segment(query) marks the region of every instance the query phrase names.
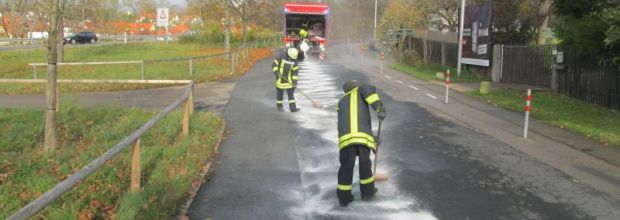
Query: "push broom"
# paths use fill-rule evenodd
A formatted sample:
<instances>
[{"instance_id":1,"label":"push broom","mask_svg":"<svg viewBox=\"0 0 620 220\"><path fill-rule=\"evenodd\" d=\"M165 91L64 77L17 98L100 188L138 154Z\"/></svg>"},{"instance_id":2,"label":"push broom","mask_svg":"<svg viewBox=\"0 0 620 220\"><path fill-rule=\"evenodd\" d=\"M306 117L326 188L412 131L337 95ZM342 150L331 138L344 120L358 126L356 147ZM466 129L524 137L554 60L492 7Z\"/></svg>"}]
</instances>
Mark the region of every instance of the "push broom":
<instances>
[{"instance_id":1,"label":"push broom","mask_svg":"<svg viewBox=\"0 0 620 220\"><path fill-rule=\"evenodd\" d=\"M377 140L377 144L376 148L374 152L375 156L373 171L375 181L386 181L388 178L387 174L383 173L377 173L378 155L379 146L381 142L379 140L381 132L382 122L380 119L378 127Z\"/></svg>"},{"instance_id":2,"label":"push broom","mask_svg":"<svg viewBox=\"0 0 620 220\"><path fill-rule=\"evenodd\" d=\"M304 96L313 103L313 107L319 109L323 108L324 106L322 105L318 102L314 100L304 93L300 88L296 88L296 90ZM286 79L282 78L283 81L287 83L289 83Z\"/></svg>"}]
</instances>

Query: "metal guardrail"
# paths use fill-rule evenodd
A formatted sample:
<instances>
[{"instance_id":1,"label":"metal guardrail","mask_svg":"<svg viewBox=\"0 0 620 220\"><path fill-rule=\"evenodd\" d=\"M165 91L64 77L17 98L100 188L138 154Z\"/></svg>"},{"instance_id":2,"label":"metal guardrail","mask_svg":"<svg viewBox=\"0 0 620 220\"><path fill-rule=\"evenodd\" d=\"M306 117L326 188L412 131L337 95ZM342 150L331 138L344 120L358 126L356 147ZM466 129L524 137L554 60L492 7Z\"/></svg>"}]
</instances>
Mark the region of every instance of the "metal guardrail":
<instances>
[{"instance_id":1,"label":"metal guardrail","mask_svg":"<svg viewBox=\"0 0 620 220\"><path fill-rule=\"evenodd\" d=\"M141 64L141 71L142 79L145 79L144 74L144 61L110 61L108 62L86 62L64 63L57 63L58 66L72 66L93 65L109 65L128 64ZM28 65L33 67L33 79L37 79L38 77L37 66L46 66L49 64L45 63L29 63Z\"/></svg>"},{"instance_id":2,"label":"metal guardrail","mask_svg":"<svg viewBox=\"0 0 620 220\"><path fill-rule=\"evenodd\" d=\"M194 72L194 61L218 57L232 58L230 70L231 75L235 73L235 68L239 63L239 59L248 60L251 50L257 48L262 45L267 45L269 41L256 41L258 42L253 42L246 45L242 45L228 53L223 53L183 58L160 59L154 60L128 61L119 61L97 62L85 62L63 63L57 63L58 66L70 66L93 65L109 65L132 64L141 64L141 80L146 80L145 64L152 63L175 62L184 61L188 61L188 74L191 76ZM29 63L28 65L33 67L33 79L38 79L38 66L47 66L47 63Z\"/></svg>"},{"instance_id":3,"label":"metal guardrail","mask_svg":"<svg viewBox=\"0 0 620 220\"><path fill-rule=\"evenodd\" d=\"M46 207L52 202L74 187L82 181L88 176L104 165L110 160L118 155L130 145L132 145L131 178L131 192L136 193L140 191L140 147L140 137L175 109L184 103L182 123L182 134L186 137L189 133L189 117L193 109L193 81L189 81L188 86L183 95L175 101L128 136L118 143L112 148L88 164L65 180L55 186L42 195L19 210L8 218L10 220L17 220L28 219Z\"/></svg>"},{"instance_id":4,"label":"metal guardrail","mask_svg":"<svg viewBox=\"0 0 620 220\"><path fill-rule=\"evenodd\" d=\"M121 42L123 43L141 41L159 41L174 40L183 35L103 35L98 37L98 42ZM49 38L0 38L0 46L7 44L3 46L12 46L35 45L45 45L48 39Z\"/></svg>"}]
</instances>

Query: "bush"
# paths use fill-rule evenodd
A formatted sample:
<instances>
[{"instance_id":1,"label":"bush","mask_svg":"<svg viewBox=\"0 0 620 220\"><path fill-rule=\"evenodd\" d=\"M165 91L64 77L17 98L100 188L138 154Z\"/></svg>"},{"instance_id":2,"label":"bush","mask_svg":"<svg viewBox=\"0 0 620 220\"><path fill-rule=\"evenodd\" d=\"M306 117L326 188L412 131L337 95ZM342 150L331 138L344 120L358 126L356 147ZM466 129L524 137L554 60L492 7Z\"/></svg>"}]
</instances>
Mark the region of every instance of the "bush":
<instances>
[{"instance_id":1,"label":"bush","mask_svg":"<svg viewBox=\"0 0 620 220\"><path fill-rule=\"evenodd\" d=\"M203 30L199 30L197 33L183 36L179 38L179 42L184 44L191 43L220 43L224 41L225 36L224 31L219 23L209 22L211 23L206 23Z\"/></svg>"},{"instance_id":2,"label":"bush","mask_svg":"<svg viewBox=\"0 0 620 220\"><path fill-rule=\"evenodd\" d=\"M418 53L414 50L408 50L408 49L401 53L400 53L398 58L400 62L401 62L412 65L419 65L424 63L422 59Z\"/></svg>"}]
</instances>

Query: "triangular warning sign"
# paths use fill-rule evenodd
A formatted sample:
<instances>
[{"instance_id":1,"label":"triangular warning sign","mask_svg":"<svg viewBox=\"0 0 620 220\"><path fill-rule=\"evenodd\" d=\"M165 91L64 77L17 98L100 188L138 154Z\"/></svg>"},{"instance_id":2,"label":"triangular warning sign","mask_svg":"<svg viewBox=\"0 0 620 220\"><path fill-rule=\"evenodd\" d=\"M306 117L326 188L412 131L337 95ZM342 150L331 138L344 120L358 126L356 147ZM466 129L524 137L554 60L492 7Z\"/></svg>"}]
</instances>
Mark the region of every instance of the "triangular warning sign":
<instances>
[{"instance_id":1,"label":"triangular warning sign","mask_svg":"<svg viewBox=\"0 0 620 220\"><path fill-rule=\"evenodd\" d=\"M166 19L166 15L164 10L161 10L160 17L160 19Z\"/></svg>"}]
</instances>

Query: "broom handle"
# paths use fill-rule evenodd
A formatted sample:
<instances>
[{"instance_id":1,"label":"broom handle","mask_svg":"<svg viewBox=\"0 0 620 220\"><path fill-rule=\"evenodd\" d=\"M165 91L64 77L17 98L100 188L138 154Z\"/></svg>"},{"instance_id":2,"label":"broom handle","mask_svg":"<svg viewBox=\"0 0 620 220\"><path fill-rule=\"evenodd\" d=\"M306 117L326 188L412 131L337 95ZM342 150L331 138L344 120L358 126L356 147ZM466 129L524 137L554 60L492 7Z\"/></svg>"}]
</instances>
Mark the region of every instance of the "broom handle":
<instances>
[{"instance_id":1,"label":"broom handle","mask_svg":"<svg viewBox=\"0 0 620 220\"><path fill-rule=\"evenodd\" d=\"M302 91L300 88L296 87L297 91L299 92L308 99L315 105L320 105L316 102ZM284 78L282 78L280 79L287 83L291 83L289 81Z\"/></svg>"},{"instance_id":2,"label":"broom handle","mask_svg":"<svg viewBox=\"0 0 620 220\"><path fill-rule=\"evenodd\" d=\"M376 173L376 171L378 160L378 155L379 143L376 147L375 152L375 160L373 166L373 177ZM381 129L382 125L382 121L381 120L379 121L377 137L377 143L380 137Z\"/></svg>"}]
</instances>

